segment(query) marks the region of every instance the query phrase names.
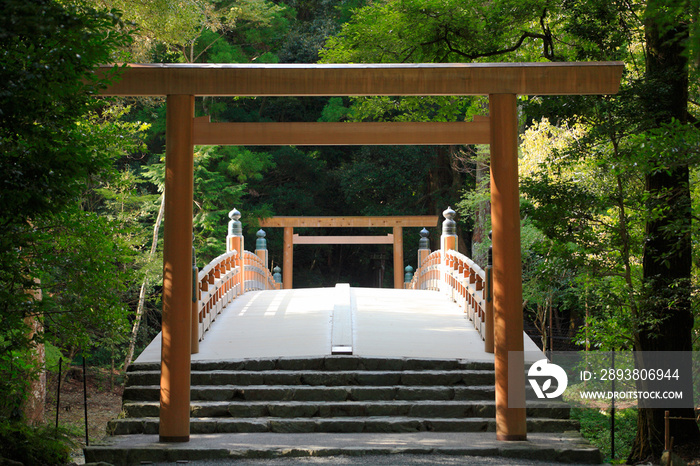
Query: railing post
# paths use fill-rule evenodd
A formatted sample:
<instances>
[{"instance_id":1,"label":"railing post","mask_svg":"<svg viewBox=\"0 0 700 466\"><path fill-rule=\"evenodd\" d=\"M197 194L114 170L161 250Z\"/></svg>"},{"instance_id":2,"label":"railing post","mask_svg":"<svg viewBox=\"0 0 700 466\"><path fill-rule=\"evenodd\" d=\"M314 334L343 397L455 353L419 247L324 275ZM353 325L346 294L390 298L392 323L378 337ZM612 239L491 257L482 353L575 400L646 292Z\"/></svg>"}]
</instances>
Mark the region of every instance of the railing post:
<instances>
[{"instance_id":1,"label":"railing post","mask_svg":"<svg viewBox=\"0 0 700 466\"><path fill-rule=\"evenodd\" d=\"M404 270L405 271L404 278L404 287L405 289L410 282L411 282L413 278L413 274L414 270L412 266L408 265L407 265Z\"/></svg>"},{"instance_id":2,"label":"railing post","mask_svg":"<svg viewBox=\"0 0 700 466\"><path fill-rule=\"evenodd\" d=\"M276 284L276 289L281 289L282 285L282 270L279 266L275 266L273 269L273 278Z\"/></svg>"},{"instance_id":3,"label":"railing post","mask_svg":"<svg viewBox=\"0 0 700 466\"><path fill-rule=\"evenodd\" d=\"M420 232L420 238L418 247L417 260L417 269L421 268L424 260L430 253L429 231L425 227Z\"/></svg>"},{"instance_id":4,"label":"railing post","mask_svg":"<svg viewBox=\"0 0 700 466\"><path fill-rule=\"evenodd\" d=\"M265 240L266 234L264 230L260 229L256 234L257 237L255 253L261 260L265 269L269 268L268 267L268 253L266 239Z\"/></svg>"},{"instance_id":5,"label":"railing post","mask_svg":"<svg viewBox=\"0 0 700 466\"><path fill-rule=\"evenodd\" d=\"M428 266L428 264L424 264L425 260L430 254L430 243L428 237L430 232L424 227L420 232L420 237L417 254L417 263L416 272L418 275L417 282L414 289L423 289L426 277L424 268Z\"/></svg>"},{"instance_id":6,"label":"railing post","mask_svg":"<svg viewBox=\"0 0 700 466\"><path fill-rule=\"evenodd\" d=\"M484 340L485 348L485 352L490 353L494 353L494 330L493 307L493 293L492 270L493 259L492 256L492 246L489 246L488 252L487 265L485 271L486 278L484 291L485 301L485 315L484 319L485 323ZM489 232L489 239L491 239L491 232Z\"/></svg>"},{"instance_id":7,"label":"railing post","mask_svg":"<svg viewBox=\"0 0 700 466\"><path fill-rule=\"evenodd\" d=\"M454 220L456 213L450 206L443 213L445 220L442 227L441 244L441 263L442 275L439 286L440 287L440 291L446 293L450 291L448 286L452 273L451 261L447 253L450 250L457 250L456 222Z\"/></svg>"},{"instance_id":8,"label":"railing post","mask_svg":"<svg viewBox=\"0 0 700 466\"><path fill-rule=\"evenodd\" d=\"M393 233L394 237L393 246L394 280L394 289L404 289L401 273L404 267L403 248L403 228L400 226L393 226Z\"/></svg>"},{"instance_id":9,"label":"railing post","mask_svg":"<svg viewBox=\"0 0 700 466\"><path fill-rule=\"evenodd\" d=\"M293 227L284 227L283 263L283 289L293 289L293 241L294 231Z\"/></svg>"},{"instance_id":10,"label":"railing post","mask_svg":"<svg viewBox=\"0 0 700 466\"><path fill-rule=\"evenodd\" d=\"M228 215L230 219L228 226L228 231L226 243L227 247L226 251L230 252L234 250L241 251L240 245L237 244L238 238L242 238L242 225L239 220L241 217L241 213L235 208L230 211Z\"/></svg>"},{"instance_id":11,"label":"railing post","mask_svg":"<svg viewBox=\"0 0 700 466\"><path fill-rule=\"evenodd\" d=\"M244 260L244 239L242 231L242 225L239 219L241 218L241 214L235 207L229 214L230 221L228 225L227 246L227 252L237 251L236 265L240 266L239 275L239 287L238 294L243 294L245 291L244 287L245 283L245 276L244 271L245 267Z\"/></svg>"}]
</instances>

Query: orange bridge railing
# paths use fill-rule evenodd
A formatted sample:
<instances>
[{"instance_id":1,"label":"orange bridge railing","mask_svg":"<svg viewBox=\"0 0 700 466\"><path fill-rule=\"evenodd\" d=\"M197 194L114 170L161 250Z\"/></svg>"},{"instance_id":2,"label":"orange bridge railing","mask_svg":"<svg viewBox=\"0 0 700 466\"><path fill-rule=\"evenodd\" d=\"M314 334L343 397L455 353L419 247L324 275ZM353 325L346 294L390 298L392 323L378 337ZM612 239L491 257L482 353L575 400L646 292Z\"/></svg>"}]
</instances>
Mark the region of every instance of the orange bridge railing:
<instances>
[{"instance_id":1,"label":"orange bridge railing","mask_svg":"<svg viewBox=\"0 0 700 466\"><path fill-rule=\"evenodd\" d=\"M446 294L463 309L484 341L486 351L493 353L493 309L490 265L483 269L471 259L456 250L457 242L455 223L453 219L455 212L449 208L443 212L445 218L441 240L441 249L430 252L427 236L427 230L422 230L418 253L419 264L414 274L410 266L406 268L406 289L427 290L435 290Z\"/></svg>"},{"instance_id":2,"label":"orange bridge railing","mask_svg":"<svg viewBox=\"0 0 700 466\"><path fill-rule=\"evenodd\" d=\"M196 276L193 304L192 341L193 354L198 352L198 343L203 340L204 336L223 309L240 295L250 291L281 289L281 270L276 266L274 276L268 268L267 252L265 234L262 230L258 231L255 253L243 249L243 238L239 212L235 209L228 214L231 219L227 241L228 252L217 257L199 271Z\"/></svg>"}]
</instances>

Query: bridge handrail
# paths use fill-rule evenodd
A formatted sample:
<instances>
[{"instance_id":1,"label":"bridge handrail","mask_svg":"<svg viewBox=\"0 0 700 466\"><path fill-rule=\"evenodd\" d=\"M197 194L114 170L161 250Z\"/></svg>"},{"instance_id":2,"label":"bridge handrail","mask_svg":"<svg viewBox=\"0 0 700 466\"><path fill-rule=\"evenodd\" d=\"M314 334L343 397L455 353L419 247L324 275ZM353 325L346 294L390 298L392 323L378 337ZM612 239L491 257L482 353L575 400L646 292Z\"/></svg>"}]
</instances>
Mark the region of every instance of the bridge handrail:
<instances>
[{"instance_id":1,"label":"bridge handrail","mask_svg":"<svg viewBox=\"0 0 700 466\"><path fill-rule=\"evenodd\" d=\"M198 275L198 292L196 305L197 307L196 318L198 322L197 328L199 341L201 341L213 322L226 305L242 293L239 277L241 270L237 251L233 250L214 259L201 270Z\"/></svg>"},{"instance_id":2,"label":"bridge handrail","mask_svg":"<svg viewBox=\"0 0 700 466\"><path fill-rule=\"evenodd\" d=\"M197 333L197 341L202 341L206 333L223 309L236 298L248 291L279 289L279 285L276 281L262 258L256 254L245 250L240 254L234 249L215 258L199 271L196 284L196 302L193 317L196 321L192 331Z\"/></svg>"},{"instance_id":3,"label":"bridge handrail","mask_svg":"<svg viewBox=\"0 0 700 466\"><path fill-rule=\"evenodd\" d=\"M442 260L442 251L436 250L425 257L415 272L412 281L406 284L406 289L429 290L439 290L440 265Z\"/></svg>"},{"instance_id":4,"label":"bridge handrail","mask_svg":"<svg viewBox=\"0 0 700 466\"><path fill-rule=\"evenodd\" d=\"M244 251L245 273L245 291L277 289L277 285L272 274L262 259L257 255L249 251Z\"/></svg>"},{"instance_id":5,"label":"bridge handrail","mask_svg":"<svg viewBox=\"0 0 700 466\"><path fill-rule=\"evenodd\" d=\"M481 336L485 339L486 300L485 287L487 277L486 272L468 257L454 250L449 250L446 254L446 259L443 263L445 292L463 308Z\"/></svg>"},{"instance_id":6,"label":"bridge handrail","mask_svg":"<svg viewBox=\"0 0 700 466\"><path fill-rule=\"evenodd\" d=\"M472 322L482 338L486 339L486 325L487 303L485 291L487 280L487 273L471 259L455 250L436 250L426 256L415 272L411 281L405 285L407 289L428 290L437 290L446 294L462 308Z\"/></svg>"},{"instance_id":7,"label":"bridge handrail","mask_svg":"<svg viewBox=\"0 0 700 466\"><path fill-rule=\"evenodd\" d=\"M443 224L443 234L441 238L441 249L429 252L428 234L427 230L421 232L421 243L419 243L419 264L414 274L409 266L407 269L405 288L417 290L436 290L446 294L463 309L484 341L486 352L493 352L493 305L491 295L491 278L490 267L483 269L470 258L456 250L457 238L453 219L455 212L448 208L444 213L446 220Z\"/></svg>"}]
</instances>

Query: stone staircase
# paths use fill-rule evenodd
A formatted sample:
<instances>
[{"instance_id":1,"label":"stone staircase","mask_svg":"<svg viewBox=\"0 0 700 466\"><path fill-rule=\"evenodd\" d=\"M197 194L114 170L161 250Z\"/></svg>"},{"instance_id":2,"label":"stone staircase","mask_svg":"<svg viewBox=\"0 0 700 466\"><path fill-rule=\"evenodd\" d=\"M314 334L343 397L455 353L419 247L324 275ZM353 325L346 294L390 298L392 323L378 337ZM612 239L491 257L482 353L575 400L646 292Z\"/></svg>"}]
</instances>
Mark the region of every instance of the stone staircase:
<instances>
[{"instance_id":1,"label":"stone staircase","mask_svg":"<svg viewBox=\"0 0 700 466\"><path fill-rule=\"evenodd\" d=\"M455 360L415 359L388 359L347 356L329 356L318 358L290 358L192 363L191 382L191 434L254 433L404 433L427 432L495 432L494 364ZM110 422L108 430L112 435L157 434L159 427L159 364L134 364L130 368L123 398L123 417ZM577 431L578 424L569 418L569 407L563 402L530 400L527 405L528 433Z\"/></svg>"}]
</instances>

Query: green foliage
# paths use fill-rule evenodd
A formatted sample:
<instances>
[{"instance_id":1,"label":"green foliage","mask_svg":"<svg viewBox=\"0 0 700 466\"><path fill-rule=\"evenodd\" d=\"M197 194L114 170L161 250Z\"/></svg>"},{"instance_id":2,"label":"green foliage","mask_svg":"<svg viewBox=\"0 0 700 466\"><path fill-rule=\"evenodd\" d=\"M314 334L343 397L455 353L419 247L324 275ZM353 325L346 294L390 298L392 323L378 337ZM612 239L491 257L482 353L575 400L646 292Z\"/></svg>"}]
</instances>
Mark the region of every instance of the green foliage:
<instances>
[{"instance_id":1,"label":"green foliage","mask_svg":"<svg viewBox=\"0 0 700 466\"><path fill-rule=\"evenodd\" d=\"M615 410L615 458L611 458L611 440L610 436L611 426L611 415L609 411L599 410L588 408L571 408L571 417L579 421L581 428L581 434L596 447L601 451L604 463L624 464L630 452L636 428L637 410L632 408Z\"/></svg>"},{"instance_id":2,"label":"green foliage","mask_svg":"<svg viewBox=\"0 0 700 466\"><path fill-rule=\"evenodd\" d=\"M244 148L235 146L201 148L195 155L195 187L197 208L195 214L194 223L197 234L197 252L200 263L204 264L226 250L225 243L228 213L232 208L241 205L241 200L246 192L246 182L262 180L262 173L275 166L269 154L262 152L253 152ZM247 216L254 218L254 212L246 212Z\"/></svg>"},{"instance_id":3,"label":"green foliage","mask_svg":"<svg viewBox=\"0 0 700 466\"><path fill-rule=\"evenodd\" d=\"M32 359L32 355L27 349L30 344L25 333L18 330L7 329L0 337L0 368L2 375L0 379L0 392L3 398L3 402L0 406L0 421L8 419L18 423L22 418L21 406L29 387L30 378L36 376L38 369Z\"/></svg>"},{"instance_id":4,"label":"green foliage","mask_svg":"<svg viewBox=\"0 0 700 466\"><path fill-rule=\"evenodd\" d=\"M308 215L311 211L316 215L327 215L332 213L335 199L329 199L326 195L335 185L336 180L332 173L327 172L328 165L320 156L319 152L307 153L296 147L279 147L270 153L275 168L260 180L249 184L251 194L256 193L249 198L250 205L257 207L268 206L274 206L275 211L282 212L286 215Z\"/></svg>"},{"instance_id":5,"label":"green foliage","mask_svg":"<svg viewBox=\"0 0 700 466\"><path fill-rule=\"evenodd\" d=\"M19 1L4 1L0 27L0 40L3 44L0 80L5 84L0 92L0 150L3 154L0 163L3 188L0 192L0 224L21 223L42 213L59 208L81 189L78 180L99 172L108 166L109 160L100 153L93 152L94 144L75 123L77 119L95 105L90 96L101 84L89 71L98 64L111 62L113 49L128 44L128 36L122 32L120 18L117 12L97 11L83 6L63 5L50 1L25 2Z\"/></svg>"},{"instance_id":6,"label":"green foliage","mask_svg":"<svg viewBox=\"0 0 700 466\"><path fill-rule=\"evenodd\" d=\"M351 163L342 169L339 174L340 185L348 205L352 205L360 215L408 215L426 210L424 193L420 187L427 174L431 161L436 155L430 148L420 147L382 146L372 148L364 147L355 154Z\"/></svg>"},{"instance_id":7,"label":"green foliage","mask_svg":"<svg viewBox=\"0 0 700 466\"><path fill-rule=\"evenodd\" d=\"M379 97L365 97L353 98L351 114L355 121L432 121L440 122L453 121L461 121L477 113L473 107L476 99L469 97L442 97L422 96L416 97L410 96L398 97L383 96Z\"/></svg>"},{"instance_id":8,"label":"green foliage","mask_svg":"<svg viewBox=\"0 0 700 466\"><path fill-rule=\"evenodd\" d=\"M35 247L37 255L33 259L36 273L40 278L44 295L40 310L44 318L45 331L57 345L66 350L73 348L87 348L103 339L114 341L123 340L127 334L126 307L123 298L131 273L125 266L133 256L132 249L117 237L119 224L93 212L65 209L48 220L36 225L43 234L38 237Z\"/></svg>"},{"instance_id":9,"label":"green foliage","mask_svg":"<svg viewBox=\"0 0 700 466\"><path fill-rule=\"evenodd\" d=\"M219 40L219 35L231 32L241 22L253 23L259 27L269 26L284 9L266 0L244 0L217 2L206 0L196 0L185 2L170 0L160 0L145 2L129 0L110 0L106 3L125 12L125 18L135 25L136 41L130 52L132 56L131 61L141 61L154 51L158 51L160 55L186 62L195 62L200 61L202 54Z\"/></svg>"},{"instance_id":10,"label":"green foliage","mask_svg":"<svg viewBox=\"0 0 700 466\"><path fill-rule=\"evenodd\" d=\"M291 10L295 12L296 21L290 22L288 30L284 34L284 39L279 51L280 61L284 63L314 63L318 61L320 50L328 37L338 32L340 25L349 19L353 10L367 2L364 0L284 0Z\"/></svg>"},{"instance_id":11,"label":"green foliage","mask_svg":"<svg viewBox=\"0 0 700 466\"><path fill-rule=\"evenodd\" d=\"M638 43L642 42L642 30L636 26L643 11L643 2L611 2L574 0L563 2L559 20L562 24L562 33L569 42L569 46L572 50L572 58L578 61L623 59L628 57L631 49ZM621 23L626 26L620 28Z\"/></svg>"},{"instance_id":12,"label":"green foliage","mask_svg":"<svg viewBox=\"0 0 700 466\"><path fill-rule=\"evenodd\" d=\"M95 10L82 2L59 2L42 0L30 2L3 1L0 22L0 39L3 43L0 77L4 85L0 92L0 182L0 223L4 233L0 238L0 395L3 401L0 417L21 419L19 408L26 393L27 382L39 371L32 350L34 343L49 339L56 347L73 350L76 344L88 348L92 338L112 337L124 329L125 309L122 292L129 281L129 264L133 257L130 248L114 238L122 225L94 213L103 203L94 189L111 178L114 161L139 147L136 125L108 123L124 112L118 109L112 110L91 97L103 83L91 72L96 65L119 60L117 49L131 43L118 11ZM34 321L43 325L47 332L29 333ZM61 462L57 459L46 459L46 463ZM28 445L27 454L36 454ZM24 442L18 436L16 446Z\"/></svg>"},{"instance_id":13,"label":"green foliage","mask_svg":"<svg viewBox=\"0 0 700 466\"><path fill-rule=\"evenodd\" d=\"M241 208L241 204L249 182L261 181L265 172L275 167L275 161L271 154L264 152L254 152L242 147L234 146L218 146L214 147L198 147L194 155L194 184L195 202L194 211L195 245L198 263L202 266L226 250L225 240L227 228L228 212L235 207ZM159 163L152 164L144 168L144 176L149 179L162 191L163 187L165 165L163 160ZM247 216L252 219L256 218L255 209L245 211Z\"/></svg>"},{"instance_id":14,"label":"green foliage","mask_svg":"<svg viewBox=\"0 0 700 466\"><path fill-rule=\"evenodd\" d=\"M70 452L75 446L68 432L63 429L57 429L47 426L31 427L24 424L0 419L0 459L4 458L20 462L24 464L49 465L69 464L70 460Z\"/></svg>"},{"instance_id":15,"label":"green foliage","mask_svg":"<svg viewBox=\"0 0 700 466\"><path fill-rule=\"evenodd\" d=\"M521 56L536 56L539 43L544 42L543 55L548 58L551 53L551 37L548 25L545 21L547 4L539 1L522 2L507 0L488 2L471 1L462 3L457 8L447 0L383 0L355 10L352 19L345 24L338 35L330 38L321 52L322 60L326 62L343 63L368 62L461 62L487 58L491 61L502 59L507 53L518 49ZM518 24L518 29L513 28L512 24Z\"/></svg>"},{"instance_id":16,"label":"green foliage","mask_svg":"<svg viewBox=\"0 0 700 466\"><path fill-rule=\"evenodd\" d=\"M345 104L342 97L331 97L323 109L321 116L318 120L320 122L338 122L346 120L350 113L350 109Z\"/></svg>"},{"instance_id":17,"label":"green foliage","mask_svg":"<svg viewBox=\"0 0 700 466\"><path fill-rule=\"evenodd\" d=\"M63 354L60 349L49 342L44 342L45 354L45 367L47 372L54 373L58 373L59 360L63 358ZM70 365L70 361L68 361L64 358L61 364L63 371L63 367L67 367Z\"/></svg>"}]
</instances>

